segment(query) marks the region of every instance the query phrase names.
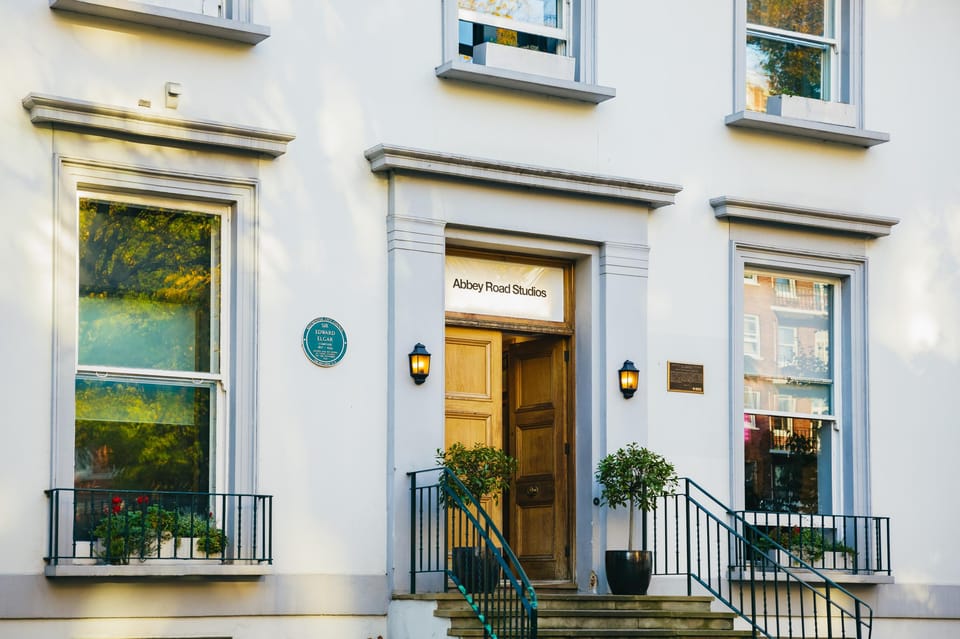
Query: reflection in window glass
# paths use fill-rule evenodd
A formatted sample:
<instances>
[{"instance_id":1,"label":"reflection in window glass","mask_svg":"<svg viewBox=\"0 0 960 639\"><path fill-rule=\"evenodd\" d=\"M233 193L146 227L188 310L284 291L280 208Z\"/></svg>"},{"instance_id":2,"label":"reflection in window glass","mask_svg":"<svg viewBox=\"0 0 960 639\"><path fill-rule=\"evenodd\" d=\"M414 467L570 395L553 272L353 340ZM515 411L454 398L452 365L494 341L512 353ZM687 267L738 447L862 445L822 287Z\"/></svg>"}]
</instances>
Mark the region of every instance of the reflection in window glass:
<instances>
[{"instance_id":1,"label":"reflection in window glass","mask_svg":"<svg viewBox=\"0 0 960 639\"><path fill-rule=\"evenodd\" d=\"M206 492L212 490L211 459L220 370L221 216L82 197L79 204L78 322L78 369L75 386L75 487Z\"/></svg>"},{"instance_id":2,"label":"reflection in window glass","mask_svg":"<svg viewBox=\"0 0 960 639\"><path fill-rule=\"evenodd\" d=\"M746 483L747 508L793 512L814 512L828 504L832 494L828 459L821 460L821 451L828 455L834 403L833 348L835 283L803 275L770 273L747 270L743 290L744 317L757 319L744 321L744 403ZM776 335L776 340L755 341L755 335ZM754 343L757 350L752 354L747 345Z\"/></svg>"},{"instance_id":3,"label":"reflection in window glass","mask_svg":"<svg viewBox=\"0 0 960 639\"><path fill-rule=\"evenodd\" d=\"M758 316L749 314L744 314L744 351L745 355L760 356L760 325Z\"/></svg>"},{"instance_id":4,"label":"reflection in window glass","mask_svg":"<svg viewBox=\"0 0 960 639\"><path fill-rule=\"evenodd\" d=\"M823 448L820 438L829 434L829 424L820 420L754 415L752 421L754 428L744 428L744 447L746 470L745 503L748 510L813 513L818 512L822 501L821 495L830 493L829 479L820 476L820 458Z\"/></svg>"},{"instance_id":5,"label":"reflection in window glass","mask_svg":"<svg viewBox=\"0 0 960 639\"><path fill-rule=\"evenodd\" d=\"M786 42L781 40L764 37L749 35L747 39L746 60L746 88L747 108L756 111L765 111L767 99L772 95L792 95L817 99L826 99L824 88L824 76L826 57L825 47Z\"/></svg>"},{"instance_id":6,"label":"reflection in window glass","mask_svg":"<svg viewBox=\"0 0 960 639\"><path fill-rule=\"evenodd\" d=\"M93 377L78 377L76 386L75 487L206 492L209 488L210 445L213 393L212 385L178 385L142 382L104 380Z\"/></svg>"},{"instance_id":7,"label":"reflection in window glass","mask_svg":"<svg viewBox=\"0 0 960 639\"><path fill-rule=\"evenodd\" d=\"M79 364L86 365L185 371L218 372L219 348L219 249L220 217L88 199L80 202L79 305Z\"/></svg>"},{"instance_id":8,"label":"reflection in window glass","mask_svg":"<svg viewBox=\"0 0 960 639\"><path fill-rule=\"evenodd\" d=\"M563 16L563 0L459 0L459 22L458 31L459 53L464 60L471 61L474 55L473 48L483 43L491 43L559 55L568 55L567 46L569 35Z\"/></svg>"},{"instance_id":9,"label":"reflection in window glass","mask_svg":"<svg viewBox=\"0 0 960 639\"><path fill-rule=\"evenodd\" d=\"M459 0L459 7L464 10L505 18L529 24L551 27L560 27L561 5L562 0Z\"/></svg>"},{"instance_id":10,"label":"reflection in window glass","mask_svg":"<svg viewBox=\"0 0 960 639\"><path fill-rule=\"evenodd\" d=\"M748 0L747 9L747 22L753 24L810 35L823 36L831 36L832 28L833 0Z\"/></svg>"}]
</instances>

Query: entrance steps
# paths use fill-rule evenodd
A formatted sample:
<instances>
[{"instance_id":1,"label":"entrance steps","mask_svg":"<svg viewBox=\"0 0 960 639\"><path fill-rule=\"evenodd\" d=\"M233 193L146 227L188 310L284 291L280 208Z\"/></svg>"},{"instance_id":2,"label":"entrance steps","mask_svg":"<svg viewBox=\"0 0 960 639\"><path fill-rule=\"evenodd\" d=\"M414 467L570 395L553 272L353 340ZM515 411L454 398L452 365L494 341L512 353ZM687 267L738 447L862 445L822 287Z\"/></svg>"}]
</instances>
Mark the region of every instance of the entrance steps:
<instances>
[{"instance_id":1,"label":"entrance steps","mask_svg":"<svg viewBox=\"0 0 960 639\"><path fill-rule=\"evenodd\" d=\"M538 637L542 639L618 639L668 637L676 639L690 639L750 637L750 631L734 630L734 613L716 612L711 609L712 596L620 596L554 592L538 594ZM483 638L481 625L464 600L458 593L434 595L438 604L433 615L449 621L448 637Z\"/></svg>"}]
</instances>

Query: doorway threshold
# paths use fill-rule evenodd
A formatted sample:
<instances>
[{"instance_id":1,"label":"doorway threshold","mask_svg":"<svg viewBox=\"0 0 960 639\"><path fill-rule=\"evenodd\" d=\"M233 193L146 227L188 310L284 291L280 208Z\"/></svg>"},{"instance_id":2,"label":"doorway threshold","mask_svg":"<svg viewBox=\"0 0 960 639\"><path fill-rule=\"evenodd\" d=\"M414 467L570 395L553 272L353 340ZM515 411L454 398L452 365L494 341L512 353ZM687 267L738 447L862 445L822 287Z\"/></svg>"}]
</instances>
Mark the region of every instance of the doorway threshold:
<instances>
[{"instance_id":1,"label":"doorway threshold","mask_svg":"<svg viewBox=\"0 0 960 639\"><path fill-rule=\"evenodd\" d=\"M538 596L542 594L574 594L578 592L578 586L576 582L569 580L531 580L531 584Z\"/></svg>"}]
</instances>

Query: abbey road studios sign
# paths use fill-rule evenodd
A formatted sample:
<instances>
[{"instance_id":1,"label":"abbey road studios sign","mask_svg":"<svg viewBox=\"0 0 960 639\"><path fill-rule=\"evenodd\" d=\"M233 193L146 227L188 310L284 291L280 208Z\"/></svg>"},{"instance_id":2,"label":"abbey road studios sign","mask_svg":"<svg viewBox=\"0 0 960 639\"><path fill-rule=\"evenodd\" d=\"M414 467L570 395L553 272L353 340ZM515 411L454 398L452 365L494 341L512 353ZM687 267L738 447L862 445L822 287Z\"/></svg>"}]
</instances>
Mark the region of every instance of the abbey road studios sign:
<instances>
[{"instance_id":1,"label":"abbey road studios sign","mask_svg":"<svg viewBox=\"0 0 960 639\"><path fill-rule=\"evenodd\" d=\"M326 317L320 317L311 321L304 330L302 344L305 355L313 363L322 367L331 367L341 361L345 354L347 347L347 339L344 329L337 321Z\"/></svg>"},{"instance_id":2,"label":"abbey road studios sign","mask_svg":"<svg viewBox=\"0 0 960 639\"><path fill-rule=\"evenodd\" d=\"M447 255L446 260L445 285L445 307L447 311L465 313L562 322L564 318L564 275L562 267L540 265Z\"/></svg>"}]
</instances>

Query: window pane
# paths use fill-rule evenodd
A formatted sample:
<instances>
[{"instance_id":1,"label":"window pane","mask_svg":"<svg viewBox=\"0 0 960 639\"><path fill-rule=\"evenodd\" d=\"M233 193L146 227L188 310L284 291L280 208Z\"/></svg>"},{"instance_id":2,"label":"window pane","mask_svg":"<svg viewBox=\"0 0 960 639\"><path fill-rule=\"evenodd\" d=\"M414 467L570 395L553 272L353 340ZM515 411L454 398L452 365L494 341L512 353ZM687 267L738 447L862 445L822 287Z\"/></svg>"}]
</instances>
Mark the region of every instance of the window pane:
<instances>
[{"instance_id":1,"label":"window pane","mask_svg":"<svg viewBox=\"0 0 960 639\"><path fill-rule=\"evenodd\" d=\"M211 385L178 385L147 382L118 381L80 377L76 382L75 487L208 492L210 484L210 441L214 391Z\"/></svg>"},{"instance_id":2,"label":"window pane","mask_svg":"<svg viewBox=\"0 0 960 639\"><path fill-rule=\"evenodd\" d=\"M824 49L813 46L806 46L752 35L748 35L746 55L746 92L747 108L756 111L765 111L767 98L772 95L792 95L823 100Z\"/></svg>"},{"instance_id":3,"label":"window pane","mask_svg":"<svg viewBox=\"0 0 960 639\"><path fill-rule=\"evenodd\" d=\"M747 22L751 23L805 34L830 37L832 33L832 0L748 0L747 13Z\"/></svg>"},{"instance_id":4,"label":"window pane","mask_svg":"<svg viewBox=\"0 0 960 639\"><path fill-rule=\"evenodd\" d=\"M821 472L821 454L828 455L823 438L829 438L830 428L829 423L817 420L759 415L745 415L744 433L746 508L750 510L814 513L819 512L830 495L829 472Z\"/></svg>"},{"instance_id":5,"label":"window pane","mask_svg":"<svg viewBox=\"0 0 960 639\"><path fill-rule=\"evenodd\" d=\"M207 372L219 372L220 220L218 216L88 199L80 201L79 306L79 364Z\"/></svg>"},{"instance_id":6,"label":"window pane","mask_svg":"<svg viewBox=\"0 0 960 639\"><path fill-rule=\"evenodd\" d=\"M561 0L459 0L459 8L489 15L512 19L521 22L550 27L561 27Z\"/></svg>"},{"instance_id":7,"label":"window pane","mask_svg":"<svg viewBox=\"0 0 960 639\"><path fill-rule=\"evenodd\" d=\"M757 284L745 284L743 288L744 310L744 383L759 394L757 409L795 412L801 414L832 414L833 372L833 310L834 284L805 277L792 277L750 271ZM763 335L771 336L764 341L757 338Z\"/></svg>"},{"instance_id":8,"label":"window pane","mask_svg":"<svg viewBox=\"0 0 960 639\"><path fill-rule=\"evenodd\" d=\"M459 21L459 52L463 58L469 60L473 55L473 47L484 42L489 42L554 54L559 54L562 50L563 41L549 37L463 21Z\"/></svg>"}]
</instances>

